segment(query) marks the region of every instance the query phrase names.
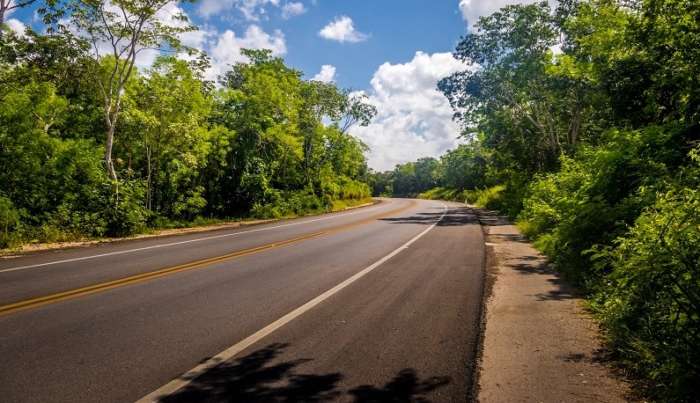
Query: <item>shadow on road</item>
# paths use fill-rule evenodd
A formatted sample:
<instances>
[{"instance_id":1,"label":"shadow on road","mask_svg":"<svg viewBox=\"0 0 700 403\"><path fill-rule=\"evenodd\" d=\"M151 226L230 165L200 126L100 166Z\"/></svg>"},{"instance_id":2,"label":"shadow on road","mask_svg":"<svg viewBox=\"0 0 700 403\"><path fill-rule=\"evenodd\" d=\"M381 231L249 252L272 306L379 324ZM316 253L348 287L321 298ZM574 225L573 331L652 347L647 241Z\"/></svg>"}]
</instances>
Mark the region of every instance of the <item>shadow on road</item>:
<instances>
[{"instance_id":1,"label":"shadow on road","mask_svg":"<svg viewBox=\"0 0 700 403\"><path fill-rule=\"evenodd\" d=\"M463 207L465 208L452 208L448 210L444 217L438 222L438 226L459 226L478 223L478 219L469 208ZM418 224L433 225L443 214L442 208L433 212L428 212L415 214L410 216L383 218L379 220L397 224Z\"/></svg>"},{"instance_id":2,"label":"shadow on road","mask_svg":"<svg viewBox=\"0 0 700 403\"><path fill-rule=\"evenodd\" d=\"M417 376L416 372L412 369L404 369L391 381L382 387L377 387L369 385L363 385L348 391L354 398L354 402L425 402L430 401L422 397L422 396L451 382L449 377L432 377L422 381Z\"/></svg>"},{"instance_id":3,"label":"shadow on road","mask_svg":"<svg viewBox=\"0 0 700 403\"><path fill-rule=\"evenodd\" d=\"M222 362L200 377L193 379L187 387L172 395L162 397L159 401L164 403L187 402L322 402L339 400L359 402L429 402L425 395L449 383L449 377L432 377L421 381L413 369L403 369L390 381L383 386L363 385L345 391L338 386L343 377L341 373L311 374L301 374L296 372L298 366L312 360L303 359L281 362L277 359L290 345L278 343L270 345L231 362Z\"/></svg>"}]
</instances>

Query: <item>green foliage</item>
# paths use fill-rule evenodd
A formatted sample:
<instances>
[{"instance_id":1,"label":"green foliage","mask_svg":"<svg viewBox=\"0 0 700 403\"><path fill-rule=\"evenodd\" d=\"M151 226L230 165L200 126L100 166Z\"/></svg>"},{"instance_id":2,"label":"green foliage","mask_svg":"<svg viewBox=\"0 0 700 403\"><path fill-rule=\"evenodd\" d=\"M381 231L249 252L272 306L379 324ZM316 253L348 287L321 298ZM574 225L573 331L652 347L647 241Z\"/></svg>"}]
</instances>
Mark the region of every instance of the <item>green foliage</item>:
<instances>
[{"instance_id":1,"label":"green foliage","mask_svg":"<svg viewBox=\"0 0 700 403\"><path fill-rule=\"evenodd\" d=\"M603 251L597 257L613 268L604 285L598 287L594 306L598 311L621 358L638 373L650 379L651 392L664 400L700 400L696 385L700 372L700 352L697 347L700 343L700 216L700 169L696 167L692 186L674 185L670 190L658 194L655 203L637 218L629 232L615 241L614 247Z\"/></svg>"},{"instance_id":2,"label":"green foliage","mask_svg":"<svg viewBox=\"0 0 700 403\"><path fill-rule=\"evenodd\" d=\"M103 196L101 200L108 203L104 207L106 226L106 230L105 234L111 236L125 236L135 234L144 231L146 227L147 211L143 205L145 188L141 181L123 181L119 184L117 193L115 195L110 187L103 187Z\"/></svg>"},{"instance_id":3,"label":"green foliage","mask_svg":"<svg viewBox=\"0 0 700 403\"><path fill-rule=\"evenodd\" d=\"M269 195L269 201L264 204L257 204L253 206L251 212L254 217L261 218L277 218L288 217L310 213L323 212L330 211L333 201L329 198L321 198L310 192L299 191L295 192L285 192L275 191Z\"/></svg>"},{"instance_id":4,"label":"green foliage","mask_svg":"<svg viewBox=\"0 0 700 403\"><path fill-rule=\"evenodd\" d=\"M2 231L0 234L0 248L4 248L13 245L14 242L13 235L20 224L20 212L15 207L10 199L0 196L0 230Z\"/></svg>"},{"instance_id":5,"label":"green foliage","mask_svg":"<svg viewBox=\"0 0 700 403\"><path fill-rule=\"evenodd\" d=\"M592 271L587 252L595 245L610 245L615 238L623 234L645 207L652 203L654 192L684 160L680 155L683 139L682 132L672 127L650 127L639 131L611 131L605 135L606 142L599 147L583 147L575 158L562 157L561 171L540 176L530 186L528 196L524 201L524 208L519 217L521 226L540 248L574 278L581 282L597 280L599 273Z\"/></svg>"},{"instance_id":6,"label":"green foliage","mask_svg":"<svg viewBox=\"0 0 700 403\"><path fill-rule=\"evenodd\" d=\"M476 192L476 197L475 204L480 207L492 210L498 210L503 208L504 204L504 192L506 187L502 185L498 185Z\"/></svg>"},{"instance_id":7,"label":"green foliage","mask_svg":"<svg viewBox=\"0 0 700 403\"><path fill-rule=\"evenodd\" d=\"M466 201L495 209L518 219L518 225L567 275L595 297L595 305L609 331L612 346L633 370L650 380L652 397L670 401L697 401L696 382L699 377L697 362L699 296L697 202L700 173L687 154L700 140L700 52L700 5L694 0L645 0L635 1L575 0L560 2L554 13L546 3L508 6L482 19L458 44L454 57L477 66L442 79L438 86L451 102L471 149L479 153L449 151L442 159L440 186L447 187L426 192L422 196L452 198L466 187Z\"/></svg>"},{"instance_id":8,"label":"green foliage","mask_svg":"<svg viewBox=\"0 0 700 403\"><path fill-rule=\"evenodd\" d=\"M375 184L380 184L379 187L375 186L375 194L385 193L403 197L415 196L434 187L439 184L440 166L440 161L427 157L416 161L398 165L391 173L375 174Z\"/></svg>"},{"instance_id":9,"label":"green foliage","mask_svg":"<svg viewBox=\"0 0 700 403\"><path fill-rule=\"evenodd\" d=\"M203 79L205 64L161 56L146 73L129 69L129 62L95 57L84 40L60 30L44 36L29 31L27 38L9 35L0 43L0 210L0 247L16 246L24 242L61 241L90 237L131 235L159 225L169 226L228 217L280 217L327 211L339 200L365 200L369 195L364 143L344 132L351 124L367 124L376 111L361 97L355 97L331 84L302 81L302 73L292 69L266 51L243 51L251 62L237 64L222 77L222 88L216 89ZM112 133L112 159L106 159L105 130ZM85 23L98 24L90 15L74 15ZM115 68L120 78L110 85L109 70ZM102 92L114 83L118 96ZM61 2L54 2L52 11L61 11ZM162 32L165 37L146 39L159 41L174 32ZM150 9L145 6L142 17L149 18ZM95 74L107 81L95 80Z\"/></svg>"},{"instance_id":10,"label":"green foliage","mask_svg":"<svg viewBox=\"0 0 700 403\"><path fill-rule=\"evenodd\" d=\"M417 198L432 200L439 200L458 201L463 202L462 192L455 189L448 188L442 187L435 187L419 194Z\"/></svg>"}]
</instances>

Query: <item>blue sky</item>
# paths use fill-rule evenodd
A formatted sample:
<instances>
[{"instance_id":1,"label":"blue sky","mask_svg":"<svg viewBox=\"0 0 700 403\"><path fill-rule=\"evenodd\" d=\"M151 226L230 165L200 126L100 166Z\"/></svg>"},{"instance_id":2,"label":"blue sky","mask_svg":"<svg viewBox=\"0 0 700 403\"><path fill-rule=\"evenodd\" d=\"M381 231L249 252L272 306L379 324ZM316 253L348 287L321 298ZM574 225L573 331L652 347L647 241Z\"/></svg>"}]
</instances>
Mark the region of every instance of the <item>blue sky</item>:
<instances>
[{"instance_id":1,"label":"blue sky","mask_svg":"<svg viewBox=\"0 0 700 403\"><path fill-rule=\"evenodd\" d=\"M192 4L172 2L159 18L166 21L171 15L183 10L201 30L182 38L186 44L206 51L212 59L213 65L208 77L213 78L227 69L230 64L246 60L240 53L240 48L269 48L276 55L284 58L288 64L304 72L306 78L333 81L341 87L363 92L378 109L378 116L369 127L354 127L350 132L370 146L369 165L376 170L392 169L394 165L426 156L436 157L458 144L459 127L451 120L452 112L446 100L435 88L438 79L457 71L469 68L454 59L451 54L460 37L466 33L472 21L514 1L504 0L200 0ZM33 10L27 8L9 15L8 26L20 32L25 24L41 31L44 27L33 16ZM157 54L145 52L138 65L146 68Z\"/></svg>"},{"instance_id":2,"label":"blue sky","mask_svg":"<svg viewBox=\"0 0 700 403\"><path fill-rule=\"evenodd\" d=\"M428 53L451 51L466 28L456 3L448 0L384 0L364 1L318 0L316 7L309 3L305 14L286 20L282 19L279 12L272 12L268 21L261 21L261 25L267 32L279 27L284 32L287 43L286 59L288 63L310 75L317 73L323 64L336 66L336 81L343 87L357 89L369 89L369 82L378 66L385 62L395 63L404 62L411 59L418 49ZM356 43L339 42L322 38L317 33L331 21L340 16L347 16L352 19L355 29L369 36L364 41Z\"/></svg>"}]
</instances>

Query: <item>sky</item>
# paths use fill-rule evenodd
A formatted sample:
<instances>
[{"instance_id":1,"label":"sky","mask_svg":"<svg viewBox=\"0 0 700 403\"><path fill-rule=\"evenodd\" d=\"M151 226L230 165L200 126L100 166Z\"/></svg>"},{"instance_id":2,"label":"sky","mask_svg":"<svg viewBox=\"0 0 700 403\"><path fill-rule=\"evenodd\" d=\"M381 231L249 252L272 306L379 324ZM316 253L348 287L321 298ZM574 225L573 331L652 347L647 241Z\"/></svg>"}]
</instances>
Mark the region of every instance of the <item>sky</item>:
<instances>
[{"instance_id":1,"label":"sky","mask_svg":"<svg viewBox=\"0 0 700 403\"><path fill-rule=\"evenodd\" d=\"M437 80L468 67L453 58L451 54L462 35L466 34L480 16L487 15L507 4L534 1L492 0L200 0L189 4L173 2L160 13L159 19L176 24L171 17L182 10L200 28L198 32L187 33L182 39L185 44L205 50L213 60L208 76L213 79L234 63L244 61L240 48L270 48L274 55L283 57L287 64L304 72L306 79L334 82L340 87L366 94L370 102L377 107L378 114L370 126L352 128L350 133L369 145L368 164L375 170L390 170L397 164L415 160L421 157L436 157L459 144L459 126L451 120L453 112L444 96L436 90ZM28 25L39 31L44 28L31 9L17 11L8 16L7 24L19 33ZM147 67L157 55L146 51L138 62L141 67Z\"/></svg>"}]
</instances>

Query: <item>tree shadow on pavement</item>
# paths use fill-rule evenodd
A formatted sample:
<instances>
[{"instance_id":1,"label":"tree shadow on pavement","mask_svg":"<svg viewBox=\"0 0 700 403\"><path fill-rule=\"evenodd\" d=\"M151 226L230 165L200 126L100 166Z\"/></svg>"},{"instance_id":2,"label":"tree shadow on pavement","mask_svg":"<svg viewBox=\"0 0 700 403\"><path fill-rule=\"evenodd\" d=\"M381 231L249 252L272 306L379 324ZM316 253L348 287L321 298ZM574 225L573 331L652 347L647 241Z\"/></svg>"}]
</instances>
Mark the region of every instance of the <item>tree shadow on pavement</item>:
<instances>
[{"instance_id":1,"label":"tree shadow on pavement","mask_svg":"<svg viewBox=\"0 0 700 403\"><path fill-rule=\"evenodd\" d=\"M288 344L273 344L232 362L223 362L192 381L188 386L172 395L164 397L159 401L168 403L181 402L313 402L330 401L340 394L335 389L342 376L337 373L318 375L304 375L293 373L294 368L307 361L302 359L272 364L273 360L281 354Z\"/></svg>"},{"instance_id":2,"label":"tree shadow on pavement","mask_svg":"<svg viewBox=\"0 0 700 403\"><path fill-rule=\"evenodd\" d=\"M298 366L312 360L306 359L299 359L283 362L276 360L290 344L276 343L265 347L233 361L221 363L195 379L191 379L187 386L174 394L162 397L158 400L164 403L197 402L323 402L338 400L360 402L430 402L425 395L449 383L449 377L433 377L420 381L414 369L404 369L384 386L361 385L346 392L339 387L339 383L344 377L338 372L322 374L300 374L295 372Z\"/></svg>"},{"instance_id":3,"label":"tree shadow on pavement","mask_svg":"<svg viewBox=\"0 0 700 403\"><path fill-rule=\"evenodd\" d=\"M442 219L438 223L438 221L443 215L443 211L441 210L435 212L419 213L410 216L398 217L381 218L380 221L384 221L396 224L418 224L431 225L437 223L438 226L459 226L478 223L477 217L467 208L452 208L447 211Z\"/></svg>"},{"instance_id":4,"label":"tree shadow on pavement","mask_svg":"<svg viewBox=\"0 0 700 403\"><path fill-rule=\"evenodd\" d=\"M480 209L479 220L483 226L497 226L510 225L512 224L509 218L505 216L499 215L498 212L489 210Z\"/></svg>"},{"instance_id":5,"label":"tree shadow on pavement","mask_svg":"<svg viewBox=\"0 0 700 403\"><path fill-rule=\"evenodd\" d=\"M425 396L428 393L448 384L450 381L450 377L432 377L422 381L417 376L416 372L411 369L404 369L391 381L381 388L369 385L363 385L348 391L354 398L354 402L429 402Z\"/></svg>"}]
</instances>

